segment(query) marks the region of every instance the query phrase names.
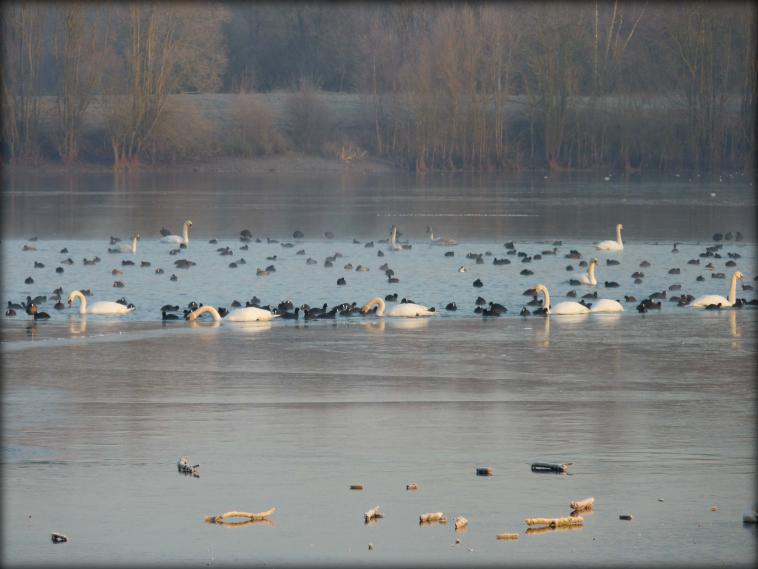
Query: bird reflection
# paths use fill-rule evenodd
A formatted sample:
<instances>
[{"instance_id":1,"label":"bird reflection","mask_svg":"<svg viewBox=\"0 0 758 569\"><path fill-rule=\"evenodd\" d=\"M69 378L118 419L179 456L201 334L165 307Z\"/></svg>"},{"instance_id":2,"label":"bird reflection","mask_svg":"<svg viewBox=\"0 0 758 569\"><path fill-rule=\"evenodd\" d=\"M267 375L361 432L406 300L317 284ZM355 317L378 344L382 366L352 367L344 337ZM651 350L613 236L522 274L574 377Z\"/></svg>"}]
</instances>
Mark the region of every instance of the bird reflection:
<instances>
[{"instance_id":1,"label":"bird reflection","mask_svg":"<svg viewBox=\"0 0 758 569\"><path fill-rule=\"evenodd\" d=\"M543 326L542 333L538 335L537 340L538 345L544 348L548 348L550 344L550 318L543 318L544 322Z\"/></svg>"},{"instance_id":2,"label":"bird reflection","mask_svg":"<svg viewBox=\"0 0 758 569\"><path fill-rule=\"evenodd\" d=\"M228 328L247 335L253 335L270 330L271 330L272 326L271 322L267 321L255 321L251 322L238 322Z\"/></svg>"},{"instance_id":3,"label":"bird reflection","mask_svg":"<svg viewBox=\"0 0 758 569\"><path fill-rule=\"evenodd\" d=\"M26 331L26 335L33 338L37 336L38 334L37 323L34 321L32 321L27 324L25 329Z\"/></svg>"},{"instance_id":4,"label":"bird reflection","mask_svg":"<svg viewBox=\"0 0 758 569\"><path fill-rule=\"evenodd\" d=\"M379 319L375 320L367 321L360 323L367 331L372 332L384 332L385 328L385 323L384 319Z\"/></svg>"},{"instance_id":5,"label":"bird reflection","mask_svg":"<svg viewBox=\"0 0 758 569\"><path fill-rule=\"evenodd\" d=\"M86 334L87 329L87 318L85 315L81 315L79 318L71 316L69 316L69 330L72 335Z\"/></svg>"},{"instance_id":6,"label":"bird reflection","mask_svg":"<svg viewBox=\"0 0 758 569\"><path fill-rule=\"evenodd\" d=\"M190 328L219 328L221 323L217 321L206 321L195 320L187 322Z\"/></svg>"},{"instance_id":7,"label":"bird reflection","mask_svg":"<svg viewBox=\"0 0 758 569\"><path fill-rule=\"evenodd\" d=\"M733 310L729 310L728 314L730 329L730 333L732 337L742 337L742 328L737 326L737 312Z\"/></svg>"},{"instance_id":8,"label":"bird reflection","mask_svg":"<svg viewBox=\"0 0 758 569\"><path fill-rule=\"evenodd\" d=\"M548 526L544 527L531 527L526 529L526 534L531 535L563 531L569 531L582 530L584 526L578 525L574 525L570 526L561 526L553 528Z\"/></svg>"}]
</instances>

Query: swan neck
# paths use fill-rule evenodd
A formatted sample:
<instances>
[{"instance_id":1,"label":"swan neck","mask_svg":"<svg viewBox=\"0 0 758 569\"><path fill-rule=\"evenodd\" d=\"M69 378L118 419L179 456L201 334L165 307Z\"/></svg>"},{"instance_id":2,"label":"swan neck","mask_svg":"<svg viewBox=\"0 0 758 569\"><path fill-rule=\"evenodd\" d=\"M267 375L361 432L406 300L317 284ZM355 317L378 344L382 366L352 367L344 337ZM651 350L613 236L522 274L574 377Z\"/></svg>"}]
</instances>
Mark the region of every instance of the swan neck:
<instances>
[{"instance_id":1,"label":"swan neck","mask_svg":"<svg viewBox=\"0 0 758 569\"><path fill-rule=\"evenodd\" d=\"M736 291L737 275L735 272L732 276L728 297L727 299L730 305L734 305L736 301Z\"/></svg>"},{"instance_id":2,"label":"swan neck","mask_svg":"<svg viewBox=\"0 0 758 569\"><path fill-rule=\"evenodd\" d=\"M619 228L618 226L616 231L617 233L617 243L622 246L621 230L620 226Z\"/></svg>"},{"instance_id":3,"label":"swan neck","mask_svg":"<svg viewBox=\"0 0 758 569\"><path fill-rule=\"evenodd\" d=\"M381 316L384 314L386 306L385 301L381 298L377 298L374 303L378 305L378 309L376 313L377 316Z\"/></svg>"},{"instance_id":4,"label":"swan neck","mask_svg":"<svg viewBox=\"0 0 758 569\"><path fill-rule=\"evenodd\" d=\"M394 244L396 243L397 233L397 227L393 225L391 232L391 236L390 239L392 244Z\"/></svg>"},{"instance_id":5,"label":"swan neck","mask_svg":"<svg viewBox=\"0 0 758 569\"><path fill-rule=\"evenodd\" d=\"M595 275L595 267L596 263L592 262L591 261L588 272L589 274L589 279L592 285L596 285L597 283Z\"/></svg>"},{"instance_id":6,"label":"swan neck","mask_svg":"<svg viewBox=\"0 0 758 569\"><path fill-rule=\"evenodd\" d=\"M187 223L185 222L183 226L183 241L185 245L188 245L189 241L189 227Z\"/></svg>"},{"instance_id":7,"label":"swan neck","mask_svg":"<svg viewBox=\"0 0 758 569\"><path fill-rule=\"evenodd\" d=\"M78 291L73 291L70 295L71 298L80 300L80 307L79 314L86 314L87 305L87 301L86 297L82 292Z\"/></svg>"},{"instance_id":8,"label":"swan neck","mask_svg":"<svg viewBox=\"0 0 758 569\"><path fill-rule=\"evenodd\" d=\"M551 303L550 299L550 296L547 288L543 286L542 290L544 297L544 308L548 310L549 312Z\"/></svg>"},{"instance_id":9,"label":"swan neck","mask_svg":"<svg viewBox=\"0 0 758 569\"><path fill-rule=\"evenodd\" d=\"M210 314L212 317L214 322L221 322L221 317L216 308L212 306L206 305L196 310L195 312L196 318L204 314Z\"/></svg>"},{"instance_id":10,"label":"swan neck","mask_svg":"<svg viewBox=\"0 0 758 569\"><path fill-rule=\"evenodd\" d=\"M132 245L131 250L132 254L136 254L137 246L137 239L135 236L132 241Z\"/></svg>"}]
</instances>

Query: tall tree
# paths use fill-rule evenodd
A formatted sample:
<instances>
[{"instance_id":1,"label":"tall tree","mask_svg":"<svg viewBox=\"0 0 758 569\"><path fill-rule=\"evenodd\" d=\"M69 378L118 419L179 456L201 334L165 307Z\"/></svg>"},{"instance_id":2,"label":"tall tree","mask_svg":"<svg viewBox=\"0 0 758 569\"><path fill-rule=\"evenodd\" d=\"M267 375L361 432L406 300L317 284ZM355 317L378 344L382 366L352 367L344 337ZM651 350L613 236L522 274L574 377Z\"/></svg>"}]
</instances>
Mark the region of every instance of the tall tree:
<instances>
[{"instance_id":1,"label":"tall tree","mask_svg":"<svg viewBox=\"0 0 758 569\"><path fill-rule=\"evenodd\" d=\"M50 7L42 3L26 2L5 3L2 10L3 60L2 85L3 139L7 154L13 162L20 159L36 159L39 154L39 138L41 107L40 102L40 65L42 61L47 14Z\"/></svg>"}]
</instances>

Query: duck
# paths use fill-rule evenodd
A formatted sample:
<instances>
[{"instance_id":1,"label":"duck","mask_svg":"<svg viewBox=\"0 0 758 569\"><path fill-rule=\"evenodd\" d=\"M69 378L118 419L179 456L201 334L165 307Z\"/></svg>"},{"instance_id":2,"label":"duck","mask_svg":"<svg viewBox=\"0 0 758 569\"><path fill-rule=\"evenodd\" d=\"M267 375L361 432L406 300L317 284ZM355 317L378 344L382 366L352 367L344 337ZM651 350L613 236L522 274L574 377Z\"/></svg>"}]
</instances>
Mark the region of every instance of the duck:
<instances>
[{"instance_id":1,"label":"duck","mask_svg":"<svg viewBox=\"0 0 758 569\"><path fill-rule=\"evenodd\" d=\"M175 314L168 313L164 310L163 312L162 310L162 320L178 320L179 318L180 317Z\"/></svg>"},{"instance_id":2,"label":"duck","mask_svg":"<svg viewBox=\"0 0 758 569\"><path fill-rule=\"evenodd\" d=\"M577 284L582 284L590 286L597 286L597 281L595 275L595 269L598 262L597 258L592 258L589 264L587 272L579 277Z\"/></svg>"},{"instance_id":3,"label":"duck","mask_svg":"<svg viewBox=\"0 0 758 569\"><path fill-rule=\"evenodd\" d=\"M47 313L38 311L38 308L36 304L32 303L28 308L27 313L32 315L34 320L45 320L50 318L50 315Z\"/></svg>"},{"instance_id":4,"label":"duck","mask_svg":"<svg viewBox=\"0 0 758 569\"><path fill-rule=\"evenodd\" d=\"M132 241L131 246L121 245L112 248L108 248L108 253L130 253L135 256L137 249L137 243L141 238L140 234L137 233L132 236Z\"/></svg>"},{"instance_id":5,"label":"duck","mask_svg":"<svg viewBox=\"0 0 758 569\"><path fill-rule=\"evenodd\" d=\"M412 317L431 316L436 315L435 309L423 305L412 303L402 303L397 305L391 309L385 314L385 310L386 306L384 300L380 297L374 297L367 302L361 309L362 314L367 314L377 304L376 316L401 317Z\"/></svg>"},{"instance_id":6,"label":"duck","mask_svg":"<svg viewBox=\"0 0 758 569\"><path fill-rule=\"evenodd\" d=\"M77 298L80 302L79 314L109 315L120 315L127 314L135 310L135 306L132 304L125 306L119 303L110 301L100 301L92 303L88 303L85 295L80 290L75 290L70 293L68 297L69 308Z\"/></svg>"},{"instance_id":7,"label":"duck","mask_svg":"<svg viewBox=\"0 0 758 569\"><path fill-rule=\"evenodd\" d=\"M431 245L446 246L453 246L459 243L455 240L444 237L436 237L435 239L431 226L427 225L426 232L429 236Z\"/></svg>"},{"instance_id":8,"label":"duck","mask_svg":"<svg viewBox=\"0 0 758 569\"><path fill-rule=\"evenodd\" d=\"M457 306L455 302L449 302L445 307L446 310L451 311L457 311Z\"/></svg>"},{"instance_id":9,"label":"duck","mask_svg":"<svg viewBox=\"0 0 758 569\"><path fill-rule=\"evenodd\" d=\"M671 251L673 253L679 253L679 251L677 247L679 243L677 242L675 242Z\"/></svg>"},{"instance_id":10,"label":"duck","mask_svg":"<svg viewBox=\"0 0 758 569\"><path fill-rule=\"evenodd\" d=\"M161 240L162 243L180 244L184 244L186 247L189 243L189 229L192 225L192 221L188 219L184 222L183 227L182 236L174 235L169 234L164 236Z\"/></svg>"},{"instance_id":11,"label":"duck","mask_svg":"<svg viewBox=\"0 0 758 569\"><path fill-rule=\"evenodd\" d=\"M293 312L283 311L278 314L279 317L283 319L290 319L297 320L299 319L300 307L295 307Z\"/></svg>"},{"instance_id":12,"label":"duck","mask_svg":"<svg viewBox=\"0 0 758 569\"><path fill-rule=\"evenodd\" d=\"M590 311L587 307L577 302L570 301L566 301L559 303L555 306L551 306L549 291L546 286L542 284L538 284L533 288L537 293L542 292L544 296L543 307L545 314L565 315L572 314L586 314ZM536 313L540 310L538 309L535 313Z\"/></svg>"},{"instance_id":13,"label":"duck","mask_svg":"<svg viewBox=\"0 0 758 569\"><path fill-rule=\"evenodd\" d=\"M528 316L530 315L530 311L525 307L522 307L521 311L520 311L519 315L523 317Z\"/></svg>"},{"instance_id":14,"label":"duck","mask_svg":"<svg viewBox=\"0 0 758 569\"><path fill-rule=\"evenodd\" d=\"M280 316L264 309L253 307L246 307L233 310L228 313L225 318L227 321L236 322L269 321ZM196 309L186 315L185 320L192 321L205 314L210 314L214 322L221 322L222 316L215 307L208 305L203 305Z\"/></svg>"},{"instance_id":15,"label":"duck","mask_svg":"<svg viewBox=\"0 0 758 569\"><path fill-rule=\"evenodd\" d=\"M623 244L621 236L621 231L623 228L623 224L616 224L616 240L609 240L603 241L595 245L596 250L611 251L619 251L623 250Z\"/></svg>"},{"instance_id":16,"label":"duck","mask_svg":"<svg viewBox=\"0 0 758 569\"><path fill-rule=\"evenodd\" d=\"M712 304L721 304L722 308L731 307L735 304L736 296L736 284L737 280L744 281L744 275L739 271L735 271L732 276L727 299L725 297L713 294L701 296L690 303L690 306L697 308L704 308Z\"/></svg>"}]
</instances>

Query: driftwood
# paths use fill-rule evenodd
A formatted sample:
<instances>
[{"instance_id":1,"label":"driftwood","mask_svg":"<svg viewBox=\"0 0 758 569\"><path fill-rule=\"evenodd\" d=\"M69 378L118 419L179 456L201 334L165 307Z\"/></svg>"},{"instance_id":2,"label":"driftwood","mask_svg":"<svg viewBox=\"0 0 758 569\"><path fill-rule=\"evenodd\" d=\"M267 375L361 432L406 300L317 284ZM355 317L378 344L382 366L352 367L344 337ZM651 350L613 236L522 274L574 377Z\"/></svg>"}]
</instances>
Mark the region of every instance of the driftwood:
<instances>
[{"instance_id":1,"label":"driftwood","mask_svg":"<svg viewBox=\"0 0 758 569\"><path fill-rule=\"evenodd\" d=\"M569 526L551 527L547 526L539 527L530 527L526 529L526 534L533 535L552 532L567 531L582 530L584 525L576 525L574 526Z\"/></svg>"},{"instance_id":2,"label":"driftwood","mask_svg":"<svg viewBox=\"0 0 758 569\"><path fill-rule=\"evenodd\" d=\"M623 514L619 515L619 517L620 520L632 520L633 518L634 517L630 514Z\"/></svg>"},{"instance_id":3,"label":"driftwood","mask_svg":"<svg viewBox=\"0 0 758 569\"><path fill-rule=\"evenodd\" d=\"M577 501L573 501L569 504L572 509L576 511L588 510L592 510L594 505L594 497L590 497L583 500Z\"/></svg>"},{"instance_id":4,"label":"driftwood","mask_svg":"<svg viewBox=\"0 0 758 569\"><path fill-rule=\"evenodd\" d=\"M481 476L492 476L493 474L492 468L486 467L479 467L481 468L476 468L476 475Z\"/></svg>"},{"instance_id":5,"label":"driftwood","mask_svg":"<svg viewBox=\"0 0 758 569\"><path fill-rule=\"evenodd\" d=\"M351 485L350 486L350 490L363 490L364 488L365 487L361 484L353 484Z\"/></svg>"},{"instance_id":6,"label":"driftwood","mask_svg":"<svg viewBox=\"0 0 758 569\"><path fill-rule=\"evenodd\" d=\"M274 526L274 521L267 519L262 519L258 520L248 520L237 522L221 522L217 523L222 527L229 528L239 528L248 526L253 525L269 525Z\"/></svg>"},{"instance_id":7,"label":"driftwood","mask_svg":"<svg viewBox=\"0 0 758 569\"><path fill-rule=\"evenodd\" d=\"M442 512L436 512L432 513L428 513L424 514L419 517L419 524L435 522L443 523L447 523L448 519Z\"/></svg>"},{"instance_id":8,"label":"driftwood","mask_svg":"<svg viewBox=\"0 0 758 569\"><path fill-rule=\"evenodd\" d=\"M68 541L68 537L58 532L52 532L51 537L52 542L55 543L64 543Z\"/></svg>"},{"instance_id":9,"label":"driftwood","mask_svg":"<svg viewBox=\"0 0 758 569\"><path fill-rule=\"evenodd\" d=\"M580 515L576 517L550 518L534 518L526 519L525 521L528 526L547 526L552 528L576 525L582 525L584 520Z\"/></svg>"},{"instance_id":10,"label":"driftwood","mask_svg":"<svg viewBox=\"0 0 758 569\"><path fill-rule=\"evenodd\" d=\"M518 539L518 533L500 533L502 534L497 534L496 537L499 540L514 540Z\"/></svg>"},{"instance_id":11,"label":"driftwood","mask_svg":"<svg viewBox=\"0 0 758 569\"><path fill-rule=\"evenodd\" d=\"M569 466L573 464L573 462L559 464L549 463L535 462L531 466L532 471L542 471L563 472L567 472Z\"/></svg>"},{"instance_id":12,"label":"driftwood","mask_svg":"<svg viewBox=\"0 0 758 569\"><path fill-rule=\"evenodd\" d=\"M375 506L375 507L364 513L364 522L367 523L378 518L384 518L383 514L379 510L379 506Z\"/></svg>"},{"instance_id":13,"label":"driftwood","mask_svg":"<svg viewBox=\"0 0 758 569\"><path fill-rule=\"evenodd\" d=\"M258 513L254 513L238 511L231 511L218 515L209 515L204 518L205 522L210 523L218 523L216 524L229 523L226 520L230 518L248 518L244 521L258 521L263 520L275 512L276 508L274 507L267 511Z\"/></svg>"},{"instance_id":14,"label":"driftwood","mask_svg":"<svg viewBox=\"0 0 758 569\"><path fill-rule=\"evenodd\" d=\"M414 491L418 489L417 484L415 483L411 483L406 485L406 490L410 491Z\"/></svg>"},{"instance_id":15,"label":"driftwood","mask_svg":"<svg viewBox=\"0 0 758 569\"><path fill-rule=\"evenodd\" d=\"M454 524L455 530L459 530L465 528L468 524L468 519L463 516L459 515L457 516L456 516Z\"/></svg>"}]
</instances>

